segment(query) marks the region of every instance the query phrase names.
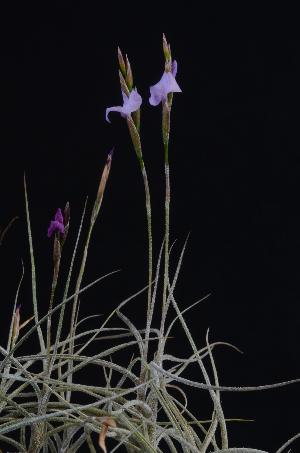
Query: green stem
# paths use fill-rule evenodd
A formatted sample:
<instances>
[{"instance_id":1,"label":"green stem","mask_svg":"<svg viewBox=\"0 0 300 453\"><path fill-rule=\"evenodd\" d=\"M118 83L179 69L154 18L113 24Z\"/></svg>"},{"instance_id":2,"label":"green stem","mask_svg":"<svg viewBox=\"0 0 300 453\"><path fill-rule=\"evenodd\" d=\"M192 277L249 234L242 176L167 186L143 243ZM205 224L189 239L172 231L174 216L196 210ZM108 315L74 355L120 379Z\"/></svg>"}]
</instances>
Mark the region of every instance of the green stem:
<instances>
[{"instance_id":1,"label":"green stem","mask_svg":"<svg viewBox=\"0 0 300 453\"><path fill-rule=\"evenodd\" d=\"M170 220L170 185L169 162L169 143L170 121L170 114L171 98L170 100L170 107L167 101L163 106L162 119L162 133L164 149L165 173L165 219L164 262L163 298L162 305L162 309L160 331L156 360L162 367L162 359L164 347L164 334L166 317L169 303L167 295L169 262L169 242ZM149 428L150 442L155 442L156 434L156 430L155 425L157 421L158 400L157 395L154 395L149 402L149 404L152 409L153 415L151 421L155 424Z\"/></svg>"},{"instance_id":2,"label":"green stem","mask_svg":"<svg viewBox=\"0 0 300 453\"><path fill-rule=\"evenodd\" d=\"M143 359L141 366L140 378L141 382L145 382L147 369L146 365L148 357L148 349L150 332L154 308L152 301L152 289L153 267L153 256L152 223L151 197L147 173L143 157L140 136L139 132L132 118L129 116L127 119L127 123L132 141L140 167L144 184L147 223L148 239L148 282L147 305L147 314L145 335L145 339ZM139 398L144 399L146 395L146 389L141 387Z\"/></svg>"},{"instance_id":3,"label":"green stem","mask_svg":"<svg viewBox=\"0 0 300 453\"><path fill-rule=\"evenodd\" d=\"M152 287L151 289L152 281L153 264L152 237L152 224L151 203L151 199L148 178L145 165L143 158L141 142L140 135L136 126L132 118L129 116L127 119L127 123L132 141L136 154L140 167L143 179L144 185L145 194L146 212L147 219L148 241L148 279L147 310L147 323L149 320L149 316L151 316L151 301ZM145 336L148 334L146 332Z\"/></svg>"},{"instance_id":4,"label":"green stem","mask_svg":"<svg viewBox=\"0 0 300 453\"><path fill-rule=\"evenodd\" d=\"M152 290L153 263L153 259L152 228L152 222L151 205L150 192L146 170L143 159L140 164L144 183L145 190L146 206L147 223L148 239L148 283L147 306L147 327L145 333L145 360L147 360L147 356L149 339L151 324L153 313L153 305L151 300Z\"/></svg>"},{"instance_id":5,"label":"green stem","mask_svg":"<svg viewBox=\"0 0 300 453\"><path fill-rule=\"evenodd\" d=\"M165 161L165 242L164 265L164 275L163 298L163 319L165 320L167 304L167 291L168 281L169 259L169 247L170 225L170 178L169 165L168 161Z\"/></svg>"},{"instance_id":6,"label":"green stem","mask_svg":"<svg viewBox=\"0 0 300 453\"><path fill-rule=\"evenodd\" d=\"M165 163L164 167L165 171L165 234L164 261L164 269L163 292L162 310L160 332L160 337L158 349L158 362L161 363L162 359L164 343L163 338L165 328L165 324L168 308L169 306L167 293L169 270L169 247L170 225L170 202L171 196L169 162L169 144L170 122L170 113L171 99L163 104L162 121L162 131L164 150L164 157Z\"/></svg>"},{"instance_id":7,"label":"green stem","mask_svg":"<svg viewBox=\"0 0 300 453\"><path fill-rule=\"evenodd\" d=\"M152 230L152 226L151 203L150 192L147 175L146 169L143 160L140 161L141 168L144 184L145 189L146 205L147 223L148 239L148 281L147 314L145 334L144 355L143 360L141 365L140 380L142 384L146 381L147 367L148 353L150 332L153 315L154 307L152 300L152 286L153 264L153 259ZM139 397L144 401L146 398L146 387L142 387L139 393Z\"/></svg>"}]
</instances>

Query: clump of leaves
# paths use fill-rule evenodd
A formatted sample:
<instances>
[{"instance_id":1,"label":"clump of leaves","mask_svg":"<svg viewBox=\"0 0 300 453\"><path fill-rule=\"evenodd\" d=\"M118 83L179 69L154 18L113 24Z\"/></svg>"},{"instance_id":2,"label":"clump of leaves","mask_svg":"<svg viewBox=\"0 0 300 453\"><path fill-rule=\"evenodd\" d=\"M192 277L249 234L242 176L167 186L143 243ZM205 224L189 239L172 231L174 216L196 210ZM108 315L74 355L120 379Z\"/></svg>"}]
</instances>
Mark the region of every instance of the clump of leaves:
<instances>
[{"instance_id":1,"label":"clump of leaves","mask_svg":"<svg viewBox=\"0 0 300 453\"><path fill-rule=\"evenodd\" d=\"M48 236L53 238L53 276L47 313L42 315L39 310L36 269L26 181L24 177L26 215L31 265L33 316L23 322L20 301L20 290L24 275L23 267L16 293L6 347L0 346L1 361L0 366L0 442L22 452L37 453L41 451L50 453L86 451L108 451L108 439L113 439L111 453L122 447L129 453L140 452L174 452L267 453L249 448L233 448L229 446L228 423L248 420L226 418L221 397L223 391L242 392L266 390L299 382L299 379L256 387L227 387L220 385L218 373L213 353L216 347L230 347L241 353L235 346L225 342L210 342L208 330L203 347L197 345L185 320L185 314L203 302L208 295L182 310L176 298L176 287L186 247L186 241L181 252L173 276L169 265L174 248L170 243L170 203L171 199L169 157L170 118L174 92L182 92L176 81L177 64L172 58L170 45L163 35L165 66L161 80L151 88L150 105L162 104L162 137L164 156L165 186L165 232L155 269L153 263L152 215L150 189L142 149L140 130L140 113L141 99L133 85L133 74L129 60L118 48L119 74L124 106L109 108L125 116L144 183L148 241L148 282L144 288L123 300L96 328L86 327L95 315L80 319L80 296L93 286L114 275L117 271L110 272L86 285L82 285L92 236L102 203L112 163L112 152L109 153L101 176L97 194L90 216L83 248L80 254L80 241L84 232L87 204L85 204L68 268L62 297L56 292L61 276L61 260L71 223L70 208L68 203L63 211L59 209L48 230ZM147 304L145 329L138 329L126 313L127 305L146 293ZM190 411L187 387L192 387L207 394L211 403L210 413L200 414ZM184 358L169 352L169 341L176 323L180 325L190 347L190 351ZM38 352L29 354L22 353L22 346L34 335L37 341ZM102 382L86 384L81 381L81 374L103 376ZM296 434L275 452L283 453L300 435ZM196 365L199 372L199 382L186 377ZM153 327L153 316L156 309L160 314L158 327ZM119 358L121 352L131 354L128 364ZM97 353L90 353L90 346L97 344ZM75 265L79 260L79 273L75 275ZM7 227L0 236L1 243ZM62 328L68 324L67 334ZM70 289L74 282L74 293Z\"/></svg>"}]
</instances>

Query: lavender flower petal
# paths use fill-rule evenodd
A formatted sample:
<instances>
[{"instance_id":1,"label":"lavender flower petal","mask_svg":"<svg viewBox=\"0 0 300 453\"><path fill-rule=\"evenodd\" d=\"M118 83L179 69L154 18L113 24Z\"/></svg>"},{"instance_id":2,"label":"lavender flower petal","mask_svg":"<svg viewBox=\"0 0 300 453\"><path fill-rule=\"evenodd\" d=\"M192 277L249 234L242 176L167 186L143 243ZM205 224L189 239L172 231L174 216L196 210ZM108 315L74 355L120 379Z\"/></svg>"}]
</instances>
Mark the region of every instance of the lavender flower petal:
<instances>
[{"instance_id":1,"label":"lavender flower petal","mask_svg":"<svg viewBox=\"0 0 300 453\"><path fill-rule=\"evenodd\" d=\"M51 221L50 225L48 229L48 237L51 237L53 233L57 231L63 234L64 232L64 225L63 225L59 222L55 221Z\"/></svg>"},{"instance_id":2,"label":"lavender flower petal","mask_svg":"<svg viewBox=\"0 0 300 453\"><path fill-rule=\"evenodd\" d=\"M174 60L172 64L172 72L164 72L164 73L160 81L155 85L150 87L150 91L151 97L150 95L149 101L151 105L156 106L161 102L165 102L169 93L182 92L180 88L175 79L177 72L177 62Z\"/></svg>"},{"instance_id":3,"label":"lavender flower petal","mask_svg":"<svg viewBox=\"0 0 300 453\"><path fill-rule=\"evenodd\" d=\"M142 99L136 89L133 89L129 95L129 97L124 93L122 91L123 102L123 106L114 106L106 109L106 121L110 122L108 116L111 111L118 112L124 117L126 117L140 108L142 101Z\"/></svg>"},{"instance_id":4,"label":"lavender flower petal","mask_svg":"<svg viewBox=\"0 0 300 453\"><path fill-rule=\"evenodd\" d=\"M55 221L56 221L62 224L63 226L64 222L64 221L61 209L59 208L58 208L56 213L55 216Z\"/></svg>"},{"instance_id":5,"label":"lavender flower petal","mask_svg":"<svg viewBox=\"0 0 300 453\"><path fill-rule=\"evenodd\" d=\"M59 232L63 234L64 232L65 227L64 226L64 221L61 209L59 207L55 215L55 219L54 220L50 222L50 225L47 233L48 237L51 237L54 232Z\"/></svg>"},{"instance_id":6,"label":"lavender flower petal","mask_svg":"<svg viewBox=\"0 0 300 453\"><path fill-rule=\"evenodd\" d=\"M138 92L137 93L137 89L133 89L130 94L128 100L126 104L126 107L128 111L128 113L131 113L138 110L140 107L142 103L142 99ZM128 97L125 95L124 95L124 96Z\"/></svg>"},{"instance_id":7,"label":"lavender flower petal","mask_svg":"<svg viewBox=\"0 0 300 453\"><path fill-rule=\"evenodd\" d=\"M122 116L123 114L123 110L124 110L123 106L116 106L108 108L106 110L106 116L105 114L106 120L107 122L111 123L111 122L108 117L109 113L112 112L119 112Z\"/></svg>"}]
</instances>

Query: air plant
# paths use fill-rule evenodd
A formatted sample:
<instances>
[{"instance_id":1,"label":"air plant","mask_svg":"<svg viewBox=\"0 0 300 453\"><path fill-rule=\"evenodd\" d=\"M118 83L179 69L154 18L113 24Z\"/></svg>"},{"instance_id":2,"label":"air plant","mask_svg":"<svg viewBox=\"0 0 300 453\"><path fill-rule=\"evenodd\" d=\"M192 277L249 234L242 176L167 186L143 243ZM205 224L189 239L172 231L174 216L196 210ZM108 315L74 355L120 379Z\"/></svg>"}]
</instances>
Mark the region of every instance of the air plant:
<instances>
[{"instance_id":1,"label":"air plant","mask_svg":"<svg viewBox=\"0 0 300 453\"><path fill-rule=\"evenodd\" d=\"M112 150L107 156L89 221L82 251L80 247L88 207L85 203L65 281L60 271L64 247L70 227L70 204L66 204L64 211L58 209L48 229L49 241L53 242L53 275L48 310L44 315L40 312L35 259L26 178L24 182L26 215L31 267L32 299L33 316L21 324L20 290L24 276L23 266L15 298L7 344L0 347L1 360L0 365L0 443L23 453L96 451L115 452L122 446L129 453L139 452L160 453L169 452L267 453L256 449L231 447L228 432L228 423L244 423L248 421L240 418L230 419L226 417L221 398L222 392L248 392L266 390L297 383L300 379L255 387L229 387L221 385L213 353L217 347L229 347L240 352L235 346L222 341L210 342L208 329L204 345L200 347L194 339L185 320L185 314L203 302L209 294L182 310L176 299L175 292L187 244L186 240L178 260L174 275L171 276L169 263L173 255L173 248L170 244L170 204L171 198L169 156L169 140L173 94L182 92L176 79L177 63L172 58L170 45L163 35L163 49L165 60L164 72L159 82L150 87L150 105L162 105L162 151L164 155L165 188L164 213L165 231L156 265L153 265L152 209L149 183L144 159L140 129L140 110L142 99L133 83L133 75L129 59L118 49L119 74L123 105L106 109L106 120L111 111L120 113L125 118L141 172L145 195L148 247L148 280L137 293L127 297L98 323L98 327L92 329L88 322L97 315L81 318L79 297L89 289L107 278L116 278L116 271L110 272L83 286L83 279L96 222L99 216L112 165ZM190 352L183 358L167 350L175 323L180 324L190 346ZM189 407L189 387L208 394L212 404L211 414L193 414ZM140 296L145 297L147 309L144 329L138 329L124 310ZM88 372L89 367L100 370L104 380L96 385L80 383L80 371ZM37 353L29 354L22 353L22 344L35 335L39 349ZM191 365L199 368L200 382L186 377ZM128 363L120 363L118 352L130 351L134 353ZM283 453L300 435L296 434L275 452ZM160 326L152 325L155 309L160 315ZM97 353L90 354L89 347L97 342ZM64 287L62 296L57 294L58 281ZM62 329L67 323L69 327L67 335ZM117 328L112 323L117 319L121 323ZM109 339L109 347L99 346ZM78 274L74 265L78 260ZM77 396L84 396L85 403ZM72 282L76 290L71 292Z\"/></svg>"}]
</instances>

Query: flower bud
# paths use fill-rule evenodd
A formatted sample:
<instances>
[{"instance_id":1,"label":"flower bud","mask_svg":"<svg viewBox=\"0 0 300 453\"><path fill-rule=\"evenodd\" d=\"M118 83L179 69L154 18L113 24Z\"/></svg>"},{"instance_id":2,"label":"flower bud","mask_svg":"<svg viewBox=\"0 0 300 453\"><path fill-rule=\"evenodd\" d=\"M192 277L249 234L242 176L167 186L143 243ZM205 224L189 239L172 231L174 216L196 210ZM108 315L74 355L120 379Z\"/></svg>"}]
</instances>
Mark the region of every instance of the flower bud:
<instances>
[{"instance_id":1,"label":"flower bud","mask_svg":"<svg viewBox=\"0 0 300 453\"><path fill-rule=\"evenodd\" d=\"M25 321L21 324L20 323L21 318L20 316L21 304L17 305L15 312L13 316L12 338L12 344L14 345L16 342L19 336L20 330L24 327L33 319L34 319L34 316L32 316Z\"/></svg>"}]
</instances>

